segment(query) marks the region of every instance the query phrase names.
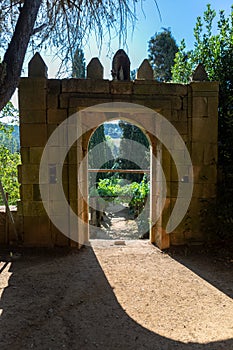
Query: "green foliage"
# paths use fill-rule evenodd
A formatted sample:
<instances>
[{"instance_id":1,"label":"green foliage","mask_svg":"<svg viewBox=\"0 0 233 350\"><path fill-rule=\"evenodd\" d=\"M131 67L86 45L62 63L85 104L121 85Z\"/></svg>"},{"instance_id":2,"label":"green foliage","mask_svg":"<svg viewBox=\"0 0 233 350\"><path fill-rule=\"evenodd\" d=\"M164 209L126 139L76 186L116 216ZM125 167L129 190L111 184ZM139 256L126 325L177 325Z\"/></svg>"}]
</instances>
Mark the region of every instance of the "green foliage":
<instances>
[{"instance_id":1,"label":"green foliage","mask_svg":"<svg viewBox=\"0 0 233 350\"><path fill-rule=\"evenodd\" d=\"M101 197L109 197L110 202L111 201L115 198L128 195L128 185L123 186L123 180L112 177L113 178L109 178L101 179L99 180L97 189L98 193Z\"/></svg>"},{"instance_id":2,"label":"green foliage","mask_svg":"<svg viewBox=\"0 0 233 350\"><path fill-rule=\"evenodd\" d=\"M9 204L14 205L15 205L20 198L19 193L18 172L17 167L20 163L20 154L18 153L11 153L6 147L2 146L0 148L0 177L5 193L9 193ZM3 204L3 201L1 197L0 200L0 204Z\"/></svg>"},{"instance_id":3,"label":"green foliage","mask_svg":"<svg viewBox=\"0 0 233 350\"><path fill-rule=\"evenodd\" d=\"M0 113L0 118L2 118L6 117L11 118L11 123L19 121L18 120L18 110L16 109L11 101L10 100L2 110Z\"/></svg>"},{"instance_id":4,"label":"green foliage","mask_svg":"<svg viewBox=\"0 0 233 350\"><path fill-rule=\"evenodd\" d=\"M144 206L149 193L149 183L146 175L138 174L133 174L115 173L113 176L112 173L98 173L96 179L97 184L96 186L92 172L89 176L90 191L89 190L90 197L99 197L98 201L102 208L105 206L108 201L128 206L131 213L136 217L140 214ZM109 162L104 162L105 159L111 159L106 157L108 150L103 148L103 150L100 155L99 152L94 152L89 154L89 168L97 168L96 164L103 164L102 168L113 169L138 169L140 165L144 164L144 169L148 168L150 163L149 154L149 141L143 132L136 126L126 122L120 121L117 134L119 134L119 126L122 131L121 133L121 140L118 159L116 158ZM89 145L89 150L94 150L94 146L103 142L113 148L108 136L106 138L104 130L108 131L111 135L113 131L116 134L115 126L110 124L106 124L103 130L103 125L96 129L91 138ZM130 149L130 143L126 143L129 139L140 143L143 145L140 164L136 164L128 159L134 159L134 153L135 151L132 142L132 149ZM149 229L149 223L148 212L143 213L137 221L139 229L144 232ZM137 160L140 158L137 153ZM110 127L113 129L110 131Z\"/></svg>"},{"instance_id":5,"label":"green foliage","mask_svg":"<svg viewBox=\"0 0 233 350\"><path fill-rule=\"evenodd\" d=\"M127 181L123 179L119 179L114 177L110 178L100 179L98 183L97 190L94 186L90 192L90 196L94 196L99 195L107 200L117 202L117 203L128 204L131 209L134 210L139 208L142 209L149 194L150 188L150 184L147 180L146 176L144 174L143 180L139 183L137 182L127 183Z\"/></svg>"},{"instance_id":6,"label":"green foliage","mask_svg":"<svg viewBox=\"0 0 233 350\"><path fill-rule=\"evenodd\" d=\"M175 59L175 64L172 70L172 77L174 82L188 83L192 72L199 63L205 64L204 65L210 80L220 81L221 84L227 84L227 76L232 69L230 65L232 62L233 36L233 28L232 26L233 16L232 12L229 18L225 17L224 11L220 11L217 27L218 33L213 35L213 24L216 17L216 12L211 9L211 5L207 4L207 9L204 13L203 18L198 17L194 30L195 43L194 44L194 49L188 52L185 52L186 45L184 39L182 41Z\"/></svg>"},{"instance_id":7,"label":"green foliage","mask_svg":"<svg viewBox=\"0 0 233 350\"><path fill-rule=\"evenodd\" d=\"M147 148L149 148L149 142L146 136L141 130L139 127L128 122L122 121L121 122L120 120L119 125L122 130L122 137L120 138L124 139L133 140L138 142L145 146Z\"/></svg>"},{"instance_id":8,"label":"green foliage","mask_svg":"<svg viewBox=\"0 0 233 350\"><path fill-rule=\"evenodd\" d=\"M85 60L83 50L79 48L78 47L75 51L75 52L72 59L72 77L75 78L85 78Z\"/></svg>"},{"instance_id":9,"label":"green foliage","mask_svg":"<svg viewBox=\"0 0 233 350\"><path fill-rule=\"evenodd\" d=\"M175 59L175 64L172 70L174 82L188 83L192 72L199 63L203 63L210 81L220 81L218 123L219 127L218 132L218 170L221 175L222 180L218 185L218 193L217 202L214 206L214 212L210 206L208 215L217 218L217 225L215 222L215 229L223 237L232 236L233 230L233 215L232 206L229 206L229 201L232 202L233 190L233 94L233 7L228 19L225 15L224 11L220 11L217 23L217 35L213 30L217 14L208 4L206 10L202 18L198 16L194 32L195 42L194 49L189 52L185 53L185 42L183 40Z\"/></svg>"},{"instance_id":10,"label":"green foliage","mask_svg":"<svg viewBox=\"0 0 233 350\"><path fill-rule=\"evenodd\" d=\"M103 169L111 169L113 164L113 157L110 146L106 140L104 129L104 125L100 125L93 133L90 139L88 147L88 165L89 169L98 169L99 167ZM108 177L108 173L97 173L97 175L96 175L92 173L90 174L89 175L89 182L92 186L94 182L94 180L97 184L100 178L101 179ZM95 146L99 145L97 144L101 144L101 152L100 154L99 150L95 150Z\"/></svg>"},{"instance_id":11,"label":"green foliage","mask_svg":"<svg viewBox=\"0 0 233 350\"><path fill-rule=\"evenodd\" d=\"M220 82L219 105L219 165L223 168L224 176L232 166L233 152L233 67L233 9L228 19L225 16L224 11L220 11L218 23L218 33L213 35L213 22L216 17L216 12L212 10L210 5L207 5L207 9L204 14L203 19L198 16L196 25L194 29L194 34L196 42L192 51L185 53L185 44L183 39L180 49L176 56L175 63L173 70L173 78L174 82L187 82L192 72L198 63L203 63L210 80Z\"/></svg>"},{"instance_id":12,"label":"green foliage","mask_svg":"<svg viewBox=\"0 0 233 350\"><path fill-rule=\"evenodd\" d=\"M142 130L135 125L124 121L120 121L119 125L122 130L122 134L119 153L119 157L116 161L114 165L114 169L139 169L139 167L143 165L144 169L148 169L150 164L149 142L146 136L142 131ZM135 149L134 148L134 144L130 145L129 139L142 144L143 146L141 154L137 154L136 160L140 163L136 165L133 161ZM122 177L130 181L141 182L143 175L141 174L121 174Z\"/></svg>"},{"instance_id":13,"label":"green foliage","mask_svg":"<svg viewBox=\"0 0 233 350\"><path fill-rule=\"evenodd\" d=\"M5 147L11 151L11 153L19 152L20 147L19 142L19 127L10 125L2 124L2 127L0 124L0 144Z\"/></svg>"},{"instance_id":14,"label":"green foliage","mask_svg":"<svg viewBox=\"0 0 233 350\"><path fill-rule=\"evenodd\" d=\"M137 220L138 227L139 231L144 233L149 231L149 215L148 211L143 210L150 191L150 184L147 178L147 175L144 175L143 179L140 183L136 182L129 183L125 180L114 177L110 178L100 179L98 183L98 187L92 187L90 191L90 197L98 197L98 201L102 208L106 207L106 202L113 202L116 204L120 204L128 206L131 213Z\"/></svg>"},{"instance_id":15,"label":"green foliage","mask_svg":"<svg viewBox=\"0 0 233 350\"><path fill-rule=\"evenodd\" d=\"M20 145L19 144L19 128L17 124L18 120L18 113L17 109L13 106L12 102L8 102L6 106L4 107L0 113L0 145L5 147L11 151L12 153L17 152L19 152ZM7 118L8 122L8 124L1 122L1 119L4 120Z\"/></svg>"},{"instance_id":16,"label":"green foliage","mask_svg":"<svg viewBox=\"0 0 233 350\"><path fill-rule=\"evenodd\" d=\"M171 69L174 64L174 60L176 52L178 51L178 47L175 40L172 36L170 29L166 29L164 28L162 32L156 34L150 39L148 53L149 51L149 60L153 68L154 72L154 76L157 81L164 82L171 81L172 76Z\"/></svg>"},{"instance_id":17,"label":"green foliage","mask_svg":"<svg viewBox=\"0 0 233 350\"><path fill-rule=\"evenodd\" d=\"M144 174L143 180L139 183L135 182L131 183L130 188L132 198L129 204L131 208L140 208L140 210L142 209L149 194L150 189L149 185L150 186L149 182L147 181L145 176Z\"/></svg>"},{"instance_id":18,"label":"green foliage","mask_svg":"<svg viewBox=\"0 0 233 350\"><path fill-rule=\"evenodd\" d=\"M9 204L16 204L20 197L19 195L19 191L18 174L17 167L20 163L20 154L15 150L18 148L18 144L13 135L14 127L0 122L0 177L4 190L9 196ZM11 121L15 121L16 117L16 110L10 101L6 106L1 113L1 118L6 117L12 118ZM0 204L3 205L3 200L0 195Z\"/></svg>"},{"instance_id":19,"label":"green foliage","mask_svg":"<svg viewBox=\"0 0 233 350\"><path fill-rule=\"evenodd\" d=\"M181 83L188 83L190 82L190 78L192 74L193 68L193 64L191 60L191 52L186 52L186 47L185 40L183 39L179 48L179 51L176 53L174 61L174 65L171 69L173 82Z\"/></svg>"}]
</instances>

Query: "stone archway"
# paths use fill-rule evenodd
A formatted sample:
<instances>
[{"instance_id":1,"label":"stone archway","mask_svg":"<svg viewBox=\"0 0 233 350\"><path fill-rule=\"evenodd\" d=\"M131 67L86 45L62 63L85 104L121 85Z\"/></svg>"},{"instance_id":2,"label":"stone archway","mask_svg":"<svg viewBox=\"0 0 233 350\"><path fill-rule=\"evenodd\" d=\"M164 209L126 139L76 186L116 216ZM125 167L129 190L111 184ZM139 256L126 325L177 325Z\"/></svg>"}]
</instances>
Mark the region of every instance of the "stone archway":
<instances>
[{"instance_id":1,"label":"stone archway","mask_svg":"<svg viewBox=\"0 0 233 350\"><path fill-rule=\"evenodd\" d=\"M191 240L203 240L205 236L205 228L208 223L203 221L200 214L210 201L214 200L216 193L217 172L216 168L217 152L218 82L192 82L186 85L167 83L159 83L153 80L148 68L148 63L143 63L139 70L138 79L134 81L111 81L103 79L103 68L97 58L93 59L88 66L88 74L87 79L47 79L47 67L37 53L30 63L29 78L21 78L19 88L20 122L21 148L22 163L20 167L21 201L19 213L23 220L23 239L25 245L59 245L64 246L77 244L62 234L58 228L52 224L44 208L39 189L39 167L42 153L49 137L59 125L74 113L81 111L90 106L106 103L118 102L144 106L161 115L177 130L189 151L192 161L194 177L194 191L189 208L181 223L168 235L166 231L166 226L177 199L179 181L184 179L178 179L177 170L171 156L165 146L149 133L155 156L160 160L167 184L167 192L165 204L162 214L152 229L151 240L163 249L172 244L183 244ZM78 186L85 187L86 174L77 175L77 169L87 151L88 132L84 132L82 137L71 148L63 168L63 177L66 197L73 211L82 219L84 223L88 221L87 205L79 192ZM142 127L146 130L153 126L154 122L152 116L150 120L144 117ZM174 151L182 157L183 150L179 148L179 141L173 136ZM88 236L84 229L82 236L78 238L78 245L83 244ZM99 113L95 121L97 125L105 121L103 113ZM93 123L93 119L85 113L84 124ZM156 182L156 165L152 165L152 179ZM152 211L155 216L158 205L152 204ZM59 208L62 216L62 205L59 201L54 204ZM56 173L56 163L51 171ZM153 198L156 203L156 193L152 193Z\"/></svg>"},{"instance_id":2,"label":"stone archway","mask_svg":"<svg viewBox=\"0 0 233 350\"><path fill-rule=\"evenodd\" d=\"M87 156L88 144L94 129L107 120L109 120L108 116L115 118L127 120L141 128L147 136L150 142L151 148L151 155L161 163L166 164L167 161L170 165L171 160L169 155L163 155L164 159L162 161L162 146L153 134L147 131L155 128L155 112L148 108L145 113L144 107L132 103L128 104L116 103L99 104L88 109L81 110L80 119L84 121L84 126L88 131L84 133L84 137L80 140L80 144L78 148L80 151L78 158L82 164L82 178L87 179L88 174L87 171L88 168L86 154ZM170 243L170 237L163 228L167 223L170 209L171 202L169 198L164 198L164 202L159 201L159 197L157 185L161 183L161 168L153 161L151 161L150 176L151 180L150 205L150 220L153 224L150 229L150 241L157 244L159 247L164 249L169 247ZM82 217L85 224L80 226L79 231L85 232L85 237L84 241L88 241L88 230L86 225L88 222L88 193L87 182L84 180L84 186L81 192L78 189L78 194L79 208L83 208L83 211L78 214ZM170 182L170 169L166 168L164 172L168 182ZM96 127L91 128L94 119ZM162 210L164 216L158 217L158 212L162 214ZM164 208L160 207L164 205Z\"/></svg>"},{"instance_id":3,"label":"stone archway","mask_svg":"<svg viewBox=\"0 0 233 350\"><path fill-rule=\"evenodd\" d=\"M149 227L152 220L152 212L150 203L152 199L151 195L154 183L150 181L152 157L153 149L150 138L145 129L142 129L142 125L136 124L134 120L125 117L127 113L119 113L121 109L117 112L117 106L115 106L114 117L109 120L106 112L104 117L105 122L99 125L87 135L87 144L83 147L89 149L89 144L93 136L98 128L108 123L117 125L116 122L121 122L128 123L131 131L135 126L137 128L136 133L140 132L146 138L138 140L135 136L129 136L130 140L121 136L121 142L117 141L118 147L118 154L114 156L111 151L107 150L111 158L106 159L106 146L109 147L108 143L97 145L94 149L94 154L88 153L88 174L92 181L88 183L89 203L89 214L91 214L91 218L89 218L89 238L113 239L113 237L121 239L137 239L149 233L151 239L151 231ZM115 200L112 198L99 198L95 189L90 200L90 194L97 185L96 175L101 173L108 174L106 180L118 179L122 185L128 185L135 181L138 183L146 176L147 181L151 184L150 188L151 190L142 208L140 205L135 212L136 207L130 207L130 203L133 197L126 198L125 194L120 194ZM130 162L130 167L116 168L116 162L123 159ZM110 217L115 217L114 222L120 221L120 229L115 223L116 233L112 225ZM100 169L106 161L110 161L110 168L108 164L108 169ZM144 146L147 139L148 146ZM119 231L123 228L124 234ZM109 117L113 114L111 110ZM134 227L129 227L129 223ZM117 204L113 205L116 200ZM90 162L90 154L92 162ZM109 211L109 215L105 214ZM97 216L102 214L102 217ZM136 179L133 178L137 175Z\"/></svg>"}]
</instances>

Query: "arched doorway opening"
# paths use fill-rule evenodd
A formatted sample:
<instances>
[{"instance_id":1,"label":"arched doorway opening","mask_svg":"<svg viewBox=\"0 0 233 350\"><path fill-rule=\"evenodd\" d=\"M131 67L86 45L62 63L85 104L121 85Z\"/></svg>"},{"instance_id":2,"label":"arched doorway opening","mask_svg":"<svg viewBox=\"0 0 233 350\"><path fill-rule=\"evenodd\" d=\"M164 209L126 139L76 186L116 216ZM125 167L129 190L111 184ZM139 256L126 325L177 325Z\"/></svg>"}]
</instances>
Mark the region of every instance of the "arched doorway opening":
<instances>
[{"instance_id":1,"label":"arched doorway opening","mask_svg":"<svg viewBox=\"0 0 233 350\"><path fill-rule=\"evenodd\" d=\"M150 139L145 130L140 126L132 122L132 120L124 118L120 120L113 119L100 125L94 130L90 136L88 146L88 186L89 222L89 239L98 239L129 240L142 238L149 239L150 235L151 209L151 193L150 189L151 185L151 159L152 147Z\"/></svg>"}]
</instances>

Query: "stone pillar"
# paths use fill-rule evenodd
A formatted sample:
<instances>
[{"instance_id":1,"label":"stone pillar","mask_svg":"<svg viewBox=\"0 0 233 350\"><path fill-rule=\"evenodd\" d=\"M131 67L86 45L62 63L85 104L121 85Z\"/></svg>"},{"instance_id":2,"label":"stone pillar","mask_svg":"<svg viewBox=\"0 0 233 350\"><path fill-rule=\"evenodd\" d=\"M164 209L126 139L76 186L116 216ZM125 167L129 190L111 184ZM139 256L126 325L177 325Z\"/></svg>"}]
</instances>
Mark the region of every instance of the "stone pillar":
<instances>
[{"instance_id":1,"label":"stone pillar","mask_svg":"<svg viewBox=\"0 0 233 350\"><path fill-rule=\"evenodd\" d=\"M165 206L166 207L162 208L163 201L162 186L162 176L161 172L162 170L158 163L157 164L153 161L151 161L151 186L150 190L151 192L150 196L151 214L151 221L153 222L153 226L151 227L150 238L151 242L156 244L160 249L164 249L169 248L170 244L170 238L169 234L167 234L165 229L167 221L167 217L168 211L170 215L170 200L165 198ZM152 136L151 140L152 154L163 167L163 172L164 170L163 157L162 144ZM171 174L165 174L169 176ZM158 220L159 213L160 216Z\"/></svg>"},{"instance_id":2,"label":"stone pillar","mask_svg":"<svg viewBox=\"0 0 233 350\"><path fill-rule=\"evenodd\" d=\"M22 208L23 222L23 237L25 245L45 245L47 246L52 245L50 230L50 222L44 209L40 194L39 185L39 168L41 156L45 145L47 141L47 101L46 97L47 93L47 67L38 53L32 59L29 64L29 78L21 78L19 86L20 129L20 136L22 164L19 170L19 176Z\"/></svg>"},{"instance_id":3,"label":"stone pillar","mask_svg":"<svg viewBox=\"0 0 233 350\"><path fill-rule=\"evenodd\" d=\"M191 118L191 155L194 173L194 186L193 197L190 206L191 229L190 233L191 239L197 240L201 240L205 239L207 224L205 216L205 211L211 202L215 200L216 196L217 174L217 158L218 122L218 98L219 84L216 82L191 82L190 101L191 105L189 118Z\"/></svg>"}]
</instances>

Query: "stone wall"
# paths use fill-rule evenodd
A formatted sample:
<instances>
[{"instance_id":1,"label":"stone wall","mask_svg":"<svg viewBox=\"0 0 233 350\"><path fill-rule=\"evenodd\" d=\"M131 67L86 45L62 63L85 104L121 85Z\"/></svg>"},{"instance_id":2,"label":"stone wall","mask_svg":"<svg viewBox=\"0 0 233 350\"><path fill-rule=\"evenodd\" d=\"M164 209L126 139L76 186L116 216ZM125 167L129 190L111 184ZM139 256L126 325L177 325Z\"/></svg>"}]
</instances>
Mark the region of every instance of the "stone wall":
<instances>
[{"instance_id":1,"label":"stone wall","mask_svg":"<svg viewBox=\"0 0 233 350\"><path fill-rule=\"evenodd\" d=\"M183 244L190 240L203 240L205 236L205 227L202 222L200 213L216 195L217 129L218 95L218 83L212 82L192 82L186 85L167 83L159 83L153 80L152 71L146 60L141 64L136 81L112 81L103 79L103 68L98 59L93 59L87 67L87 79L47 79L47 68L38 53L29 64L29 78L21 78L19 88L20 128L22 164L19 169L19 178L21 185L21 205L19 213L23 219L23 239L25 245L41 246L68 245L77 245L61 233L50 221L44 209L39 190L39 168L41 156L45 145L49 137L59 124L75 112L79 111L89 106L107 102L127 102L146 106L158 112L170 121L182 137L191 155L194 172L194 194L188 211L182 222L171 235L167 235L165 231L166 223L176 200L178 184L176 168L169 153L153 136L149 134L154 154L161 159L164 172L166 176L168 189L166 203L161 218L152 229L151 240L162 248L166 248L171 244ZM85 171L77 177L77 169L87 151L87 147L90 136L90 132L77 142L70 150L63 168L63 186L68 201L73 209L85 223L88 219L88 207L86 202L79 193L77 183L82 183L85 189L87 182L87 175ZM88 240L88 232L84 227L83 237L78 240L83 242ZM156 200L152 194L152 213L156 211ZM104 121L104 117L100 116L100 124ZM141 127L148 130L146 124ZM176 148L176 152L184 152Z\"/></svg>"}]
</instances>

